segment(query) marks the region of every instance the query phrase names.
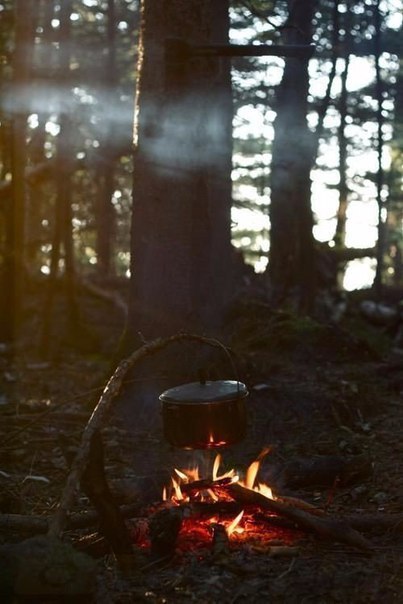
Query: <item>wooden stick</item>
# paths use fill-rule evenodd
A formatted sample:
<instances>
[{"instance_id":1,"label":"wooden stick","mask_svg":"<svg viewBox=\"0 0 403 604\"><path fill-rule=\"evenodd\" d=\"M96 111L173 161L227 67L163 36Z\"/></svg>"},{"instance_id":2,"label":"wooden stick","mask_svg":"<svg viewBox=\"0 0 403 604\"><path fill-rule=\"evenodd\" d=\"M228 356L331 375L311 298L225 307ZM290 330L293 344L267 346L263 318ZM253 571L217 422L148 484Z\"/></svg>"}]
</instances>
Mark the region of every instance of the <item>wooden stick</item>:
<instances>
[{"instance_id":1,"label":"wooden stick","mask_svg":"<svg viewBox=\"0 0 403 604\"><path fill-rule=\"evenodd\" d=\"M403 532L403 514L399 513L386 514L382 513L374 513L372 514L349 514L343 517L343 521L355 529L366 533L388 531L399 533ZM48 532L50 517L40 515L0 514L0 531L12 531L39 534ZM190 509L191 516L213 516L217 514L224 514L235 515L241 511L243 504L233 501L211 503L197 502L184 505ZM75 530L87 528L96 524L99 519L98 514L94 511L86 511L71 516L66 523L66 530ZM137 517L142 507L137 503L120 506L120 512L123 518L132 518ZM280 526L284 526L281 518L275 516L266 518L269 523L277 524L280 520ZM290 518L289 528L294 524Z\"/></svg>"},{"instance_id":2,"label":"wooden stick","mask_svg":"<svg viewBox=\"0 0 403 604\"><path fill-rule=\"evenodd\" d=\"M111 492L106 479L104 465L104 453L102 439L99 431L93 435L90 443L89 458L87 466L81 480L81 486L95 508L99 516L100 526L100 531L106 539L118 561L123 560L124 565L128 557L133 554L133 545L128 531L123 518Z\"/></svg>"},{"instance_id":3,"label":"wooden stick","mask_svg":"<svg viewBox=\"0 0 403 604\"><path fill-rule=\"evenodd\" d=\"M233 496L235 500L247 504L253 504L288 518L295 522L298 526L312 531L327 539L345 543L367 552L371 550L371 545L367 540L350 526L340 520L331 518L324 516L316 516L301 509L297 509L285 504L280 501L270 499L259 493L235 483L224 488Z\"/></svg>"},{"instance_id":4,"label":"wooden stick","mask_svg":"<svg viewBox=\"0 0 403 604\"><path fill-rule=\"evenodd\" d=\"M213 531L212 548L212 554L213 558L217 561L221 561L226 558L227 558L230 552L230 544L229 537L225 528L222 524L216 523L211 526Z\"/></svg>"},{"instance_id":5,"label":"wooden stick","mask_svg":"<svg viewBox=\"0 0 403 604\"><path fill-rule=\"evenodd\" d=\"M35 515L9 514L0 514L0 531L12 531L30 533L36 534L47 533L51 517ZM86 511L71 516L66 522L66 530L73 530L84 529L96 525L99 521L99 517L96 511ZM123 518L132 518L137 516L142 506L137 503L120 506L120 512Z\"/></svg>"},{"instance_id":6,"label":"wooden stick","mask_svg":"<svg viewBox=\"0 0 403 604\"><path fill-rule=\"evenodd\" d=\"M230 484L234 480L230 477L226 477L219 479L214 480L212 479L202 479L193 481L189 483L184 483L180 484L180 488L183 494L187 494L192 492L205 490L222 487Z\"/></svg>"},{"instance_id":7,"label":"wooden stick","mask_svg":"<svg viewBox=\"0 0 403 604\"><path fill-rule=\"evenodd\" d=\"M155 513L151 518L149 522L149 533L151 544L151 554L154 559L163 560L168 559L174 555L178 535L182 524L182 510L177 507L173 508L165 508Z\"/></svg>"},{"instance_id":8,"label":"wooden stick","mask_svg":"<svg viewBox=\"0 0 403 604\"><path fill-rule=\"evenodd\" d=\"M219 516L229 516L234 517L242 511L242 507L241 503L234 501L219 501L211 503L200 501L196 501L194 502L182 504L185 511L185 516L188 515L195 518L201 518Z\"/></svg>"},{"instance_id":9,"label":"wooden stick","mask_svg":"<svg viewBox=\"0 0 403 604\"><path fill-rule=\"evenodd\" d=\"M93 412L84 429L79 447L66 481L58 507L50 522L48 532L48 536L59 536L65 526L67 514L73 503L82 475L87 464L90 445L93 435L102 427L115 399L119 393L127 372L145 357L155 354L173 343L188 340L216 347L223 347L221 343L216 340L193 334L182 333L165 338L159 338L145 344L120 363L107 383Z\"/></svg>"},{"instance_id":10,"label":"wooden stick","mask_svg":"<svg viewBox=\"0 0 403 604\"><path fill-rule=\"evenodd\" d=\"M321 509L301 499L289 496L285 496L281 495L276 497L276 501L277 501L294 508L301 509L314 515L320 516L324 516L325 512Z\"/></svg>"}]
</instances>

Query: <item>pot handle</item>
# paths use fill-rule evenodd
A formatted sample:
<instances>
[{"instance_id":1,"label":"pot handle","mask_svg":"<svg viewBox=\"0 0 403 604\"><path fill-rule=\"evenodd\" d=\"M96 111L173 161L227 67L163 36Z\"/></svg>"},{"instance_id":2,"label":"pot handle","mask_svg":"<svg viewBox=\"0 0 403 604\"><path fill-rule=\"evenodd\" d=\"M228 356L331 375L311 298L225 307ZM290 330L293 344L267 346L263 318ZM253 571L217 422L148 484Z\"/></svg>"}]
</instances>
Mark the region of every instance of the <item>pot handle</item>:
<instances>
[{"instance_id":1,"label":"pot handle","mask_svg":"<svg viewBox=\"0 0 403 604\"><path fill-rule=\"evenodd\" d=\"M211 341L215 343L224 353L229 361L231 367L236 379L237 385L237 395L239 398L240 388L240 384L238 368L237 367L230 349L226 346L219 340L211 337ZM198 374L200 384L205 384L207 380L206 373L204 369L200 368Z\"/></svg>"}]
</instances>

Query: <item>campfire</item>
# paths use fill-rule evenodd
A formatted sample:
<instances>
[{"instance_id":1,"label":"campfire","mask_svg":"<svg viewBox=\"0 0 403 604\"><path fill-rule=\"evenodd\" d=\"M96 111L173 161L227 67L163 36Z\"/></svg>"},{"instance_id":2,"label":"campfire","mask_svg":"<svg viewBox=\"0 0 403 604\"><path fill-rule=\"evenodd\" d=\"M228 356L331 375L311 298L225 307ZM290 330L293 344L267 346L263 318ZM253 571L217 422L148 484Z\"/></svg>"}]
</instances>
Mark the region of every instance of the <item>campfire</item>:
<instances>
[{"instance_id":1,"label":"campfire","mask_svg":"<svg viewBox=\"0 0 403 604\"><path fill-rule=\"evenodd\" d=\"M194 549L212 541L214 553L220 554L241 543L253 544L255 537L260 548L279 538L279 530L282 529L282 543L296 540L296 526L336 540L343 534L343 540L361 548L366 548L367 544L359 534L339 522L324 518L322 511L307 503L299 500L275 496L268 485L260 483L257 478L261 461L268 452L267 448L253 461L242 478L233 470L221 472L222 459L220 453L216 456L211 472L202 478L197 467L190 470L175 470L169 486L164 489L163 502L155 509L149 521L138 524L133 536L134 542L141 546L150 546L152 556L156 558L169 558L178 550ZM203 380L169 389L160 395L165 439L172 445L180 449L208 451L221 449L242 439L246 429L246 415L245 398L249 395L246 386L239 381L221 380L215 382ZM284 533L287 528L289 532L287 538Z\"/></svg>"},{"instance_id":2,"label":"campfire","mask_svg":"<svg viewBox=\"0 0 403 604\"><path fill-rule=\"evenodd\" d=\"M342 542L367 552L370 548L369 543L360 533L341 520L329 517L323 510L297 498L274 494L269 486L259 481L259 470L262 460L270 450L266 448L249 466L243 476L233 470L223 471L221 454L216 455L212 468L207 477L202 474L197 466L189 469L174 469L170 484L163 488L162 501L149 507L144 518L135 520L131 526L131 537L133 545L150 551L154 560L166 560L177 554L195 553L200 557L207 555L220 558L242 547L247 547L251 551L266 553L270 555L288 555L295 551L304 534L315 534L321 538Z\"/></svg>"},{"instance_id":3,"label":"campfire","mask_svg":"<svg viewBox=\"0 0 403 604\"><path fill-rule=\"evenodd\" d=\"M154 560L169 559L178 551L199 550L208 545L215 556L225 555L242 543L272 554L280 541L282 548L296 542L302 530L331 541L338 541L366 552L371 551L371 544L349 524L303 501L273 493L267 485L260 484L257 477L261 461L266 451L253 462L243 478L233 471L221 472L221 456L217 457L210 474L194 470L175 470L170 484L165 488L163 498L158 504L151 506L127 526L122 511L116 503L106 481L101 430L128 370L144 357L157 352L169 344L188 339L217 346L217 341L190 334L178 334L169 338L159 339L147 344L118 366L105 388L84 430L80 446L72 465L57 510L49 521L48 536L52 538L59 536L67 523L67 516L80 482L82 487L97 511L104 536L119 563L125 568L130 559L130 564L142 565L137 559L138 551L147 548ZM180 449L209 451L242 441L246 429L245 400L247 393L246 387L238 381L223 380L216 383L202 381L169 390L160 396L165 438L172 445Z\"/></svg>"},{"instance_id":4,"label":"campfire","mask_svg":"<svg viewBox=\"0 0 403 604\"><path fill-rule=\"evenodd\" d=\"M136 522L131 535L136 545L151 548L153 555L159 558L170 556L175 552L202 551L212 551L214 555L220 555L227 551L245 545L257 551L267 551L274 546L277 550L294 544L301 535L293 523L268 509L264 510L261 501L267 501L267 508L277 499L269 486L258 481L258 474L261 462L270 449L266 449L250 465L242 477L233 470L222 471L222 455L217 453L209 477L202 476L197 465L189 469L174 469L170 484L163 489L161 503L152 507L149 521ZM254 500L255 495L263 500ZM241 501L249 497L251 501Z\"/></svg>"}]
</instances>

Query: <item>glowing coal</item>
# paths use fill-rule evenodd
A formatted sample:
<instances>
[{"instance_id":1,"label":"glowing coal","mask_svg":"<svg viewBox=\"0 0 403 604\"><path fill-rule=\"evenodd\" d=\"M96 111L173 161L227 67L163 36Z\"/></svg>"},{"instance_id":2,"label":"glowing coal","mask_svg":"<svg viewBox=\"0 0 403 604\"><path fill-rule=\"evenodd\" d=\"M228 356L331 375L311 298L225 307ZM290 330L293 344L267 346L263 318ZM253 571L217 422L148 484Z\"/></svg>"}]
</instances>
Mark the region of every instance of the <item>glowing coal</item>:
<instances>
[{"instance_id":1,"label":"glowing coal","mask_svg":"<svg viewBox=\"0 0 403 604\"><path fill-rule=\"evenodd\" d=\"M263 513L256 505L240 505L228 491L230 486L237 483L247 489L256 492L269 499L276 499L270 487L258 481L258 474L261 462L269 450L265 450L258 458L251 463L244 476L240 476L233 470L221 471L222 459L220 455L216 456L209 478L201 477L197 466L187 469L175 469L170 483L163 491L163 501L153 511L162 518L166 517L169 532L170 513L176 520L179 512L181 519L181 526L177 536L177 541L172 545L175 552L200 551L207 547L209 552L216 542L218 534L225 534L229 548L235 548L246 544L251 547L269 546L272 542L287 544L295 542L295 532L293 528L281 526L282 522L275 514ZM142 526L133 536L137 544L145 546L149 545ZM163 526L159 532L164 531Z\"/></svg>"}]
</instances>

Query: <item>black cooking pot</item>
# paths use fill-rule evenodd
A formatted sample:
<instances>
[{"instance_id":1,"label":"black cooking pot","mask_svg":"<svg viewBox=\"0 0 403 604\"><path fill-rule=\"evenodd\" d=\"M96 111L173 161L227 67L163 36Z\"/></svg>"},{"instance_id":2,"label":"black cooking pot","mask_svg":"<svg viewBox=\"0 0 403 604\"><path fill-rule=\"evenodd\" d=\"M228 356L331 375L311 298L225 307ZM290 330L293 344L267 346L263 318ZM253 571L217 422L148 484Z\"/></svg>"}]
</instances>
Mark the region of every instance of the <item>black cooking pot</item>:
<instances>
[{"instance_id":1,"label":"black cooking pot","mask_svg":"<svg viewBox=\"0 0 403 604\"><path fill-rule=\"evenodd\" d=\"M170 389L161 394L164 436L169 443L177 447L187 449L202 449L217 448L236 443L244 437L246 432L246 417L245 398L249 395L245 385L239 381L221 380L217 381L196 382L187 384Z\"/></svg>"}]
</instances>

